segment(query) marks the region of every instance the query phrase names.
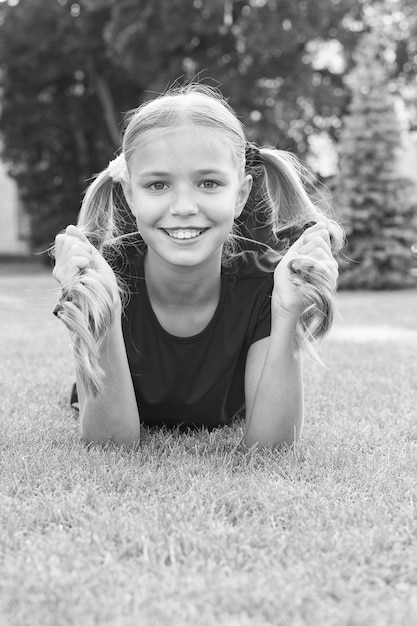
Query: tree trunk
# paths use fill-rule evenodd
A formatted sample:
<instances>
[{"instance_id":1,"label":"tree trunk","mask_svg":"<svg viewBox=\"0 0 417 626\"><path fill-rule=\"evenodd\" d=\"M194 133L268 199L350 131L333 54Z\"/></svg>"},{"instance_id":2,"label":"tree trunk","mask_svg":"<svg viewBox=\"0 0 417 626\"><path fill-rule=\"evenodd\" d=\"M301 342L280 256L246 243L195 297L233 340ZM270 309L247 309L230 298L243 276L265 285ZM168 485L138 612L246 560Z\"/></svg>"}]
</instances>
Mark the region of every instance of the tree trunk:
<instances>
[{"instance_id":1,"label":"tree trunk","mask_svg":"<svg viewBox=\"0 0 417 626\"><path fill-rule=\"evenodd\" d=\"M103 77L99 76L93 68L90 68L91 74L96 93L103 110L106 126L110 137L116 149L120 147L121 141L121 131L119 125L119 121L115 111L113 100L107 81Z\"/></svg>"}]
</instances>

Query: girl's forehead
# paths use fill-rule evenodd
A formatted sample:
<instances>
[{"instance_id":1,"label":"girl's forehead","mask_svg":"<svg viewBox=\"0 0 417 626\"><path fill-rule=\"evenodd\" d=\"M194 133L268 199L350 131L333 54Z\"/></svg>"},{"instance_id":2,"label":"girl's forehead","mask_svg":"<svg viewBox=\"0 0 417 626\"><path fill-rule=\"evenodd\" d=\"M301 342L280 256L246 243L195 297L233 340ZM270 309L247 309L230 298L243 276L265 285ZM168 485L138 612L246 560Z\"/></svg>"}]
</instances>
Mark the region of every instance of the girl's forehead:
<instances>
[{"instance_id":1,"label":"girl's forehead","mask_svg":"<svg viewBox=\"0 0 417 626\"><path fill-rule=\"evenodd\" d=\"M164 157L183 158L217 158L236 160L236 149L231 139L225 133L215 129L195 126L179 126L181 127L150 129L141 134L135 150L135 156L139 156L143 159Z\"/></svg>"}]
</instances>

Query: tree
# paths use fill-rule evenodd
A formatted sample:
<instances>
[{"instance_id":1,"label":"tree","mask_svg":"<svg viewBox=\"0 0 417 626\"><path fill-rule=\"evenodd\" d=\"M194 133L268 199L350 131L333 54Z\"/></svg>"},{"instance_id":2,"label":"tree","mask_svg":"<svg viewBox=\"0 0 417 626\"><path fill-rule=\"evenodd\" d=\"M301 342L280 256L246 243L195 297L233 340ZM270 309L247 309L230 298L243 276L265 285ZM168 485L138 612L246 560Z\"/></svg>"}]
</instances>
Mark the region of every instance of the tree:
<instances>
[{"instance_id":1,"label":"tree","mask_svg":"<svg viewBox=\"0 0 417 626\"><path fill-rule=\"evenodd\" d=\"M356 53L356 66L347 78L347 82L351 89L352 97L339 145L340 169L334 192L334 204L346 229L348 241L345 258L341 265L340 287L377 289L408 287L417 282L410 272L413 265L411 246L417 239L417 196L415 186L398 173L397 154L401 146L401 130L393 99L387 88L387 75L383 55L384 51L376 35L371 32L363 36Z\"/></svg>"},{"instance_id":2,"label":"tree","mask_svg":"<svg viewBox=\"0 0 417 626\"><path fill-rule=\"evenodd\" d=\"M386 65L388 73L391 79L389 88L403 99L410 113L410 124L413 129L417 129L417 63L417 16L415 0L368 0L366 11L366 22L369 28L376 33L388 52Z\"/></svg>"},{"instance_id":3,"label":"tree","mask_svg":"<svg viewBox=\"0 0 417 626\"><path fill-rule=\"evenodd\" d=\"M132 85L128 78L106 58L106 47L102 36L103 26L108 20L109 10L105 7L95 12L93 20L77 14L73 7L61 0L29 0L12 6L2 5L3 15L1 27L0 52L2 107L0 126L5 146L2 157L9 163L11 175L16 179L22 201L31 219L32 243L35 249L46 249L59 230L76 220L87 178L101 170L119 145L121 115L113 113L128 108L127 102L131 100Z\"/></svg>"},{"instance_id":4,"label":"tree","mask_svg":"<svg viewBox=\"0 0 417 626\"><path fill-rule=\"evenodd\" d=\"M210 79L217 84L246 124L250 137L258 142L274 144L305 157L308 150L308 136L317 128L329 128L336 121L345 102L341 72L330 71L327 65L316 67L315 51L329 42L340 42L341 53L349 65L350 51L359 37L353 25L362 17L362 2L358 0L342 0L335 2L318 0L199 0L100 0L112 4L112 14L105 35L109 50L117 62L142 89L146 98L165 90L174 80ZM96 5L96 0L87 0L89 6Z\"/></svg>"},{"instance_id":5,"label":"tree","mask_svg":"<svg viewBox=\"0 0 417 626\"><path fill-rule=\"evenodd\" d=\"M2 111L0 127L5 147L3 156L18 184L23 202L32 217L32 239L35 248L45 248L59 230L76 219L86 181L113 157L125 112L178 80L209 77L220 87L247 127L251 139L289 149L304 157L308 149L308 137L317 128L331 131L344 103L341 73L316 64L314 51L329 42L339 41L346 60L357 34L349 24L361 19L362 0L301 0L296 3L286 0L77 0L10 0L0 3L0 88L2 92Z\"/></svg>"}]
</instances>

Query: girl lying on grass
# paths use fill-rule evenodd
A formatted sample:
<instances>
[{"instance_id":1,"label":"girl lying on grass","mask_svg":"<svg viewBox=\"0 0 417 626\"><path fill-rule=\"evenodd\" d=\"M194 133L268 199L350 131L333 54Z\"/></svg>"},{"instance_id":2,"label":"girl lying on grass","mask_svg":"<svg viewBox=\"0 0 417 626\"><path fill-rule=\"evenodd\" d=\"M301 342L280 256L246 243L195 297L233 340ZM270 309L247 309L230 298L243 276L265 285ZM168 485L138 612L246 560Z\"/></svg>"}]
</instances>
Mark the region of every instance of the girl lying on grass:
<instances>
[{"instance_id":1,"label":"girl lying on grass","mask_svg":"<svg viewBox=\"0 0 417 626\"><path fill-rule=\"evenodd\" d=\"M87 189L77 223L56 237L54 276L62 288L62 298L55 312L70 330L73 341L82 437L89 443L113 442L134 447L140 440L140 423L214 427L230 423L237 415L245 413L245 441L247 445L291 446L300 436L303 420L302 348L325 335L331 326L338 270L335 258L344 238L338 223L325 217L305 192L302 168L292 155L273 148L259 148L247 141L240 121L220 94L203 86L189 85L167 93L133 111L125 128L122 151ZM137 224L137 233L128 232L120 206L121 190ZM243 213L255 234L257 223L264 242L239 235L239 218Z\"/></svg>"}]
</instances>

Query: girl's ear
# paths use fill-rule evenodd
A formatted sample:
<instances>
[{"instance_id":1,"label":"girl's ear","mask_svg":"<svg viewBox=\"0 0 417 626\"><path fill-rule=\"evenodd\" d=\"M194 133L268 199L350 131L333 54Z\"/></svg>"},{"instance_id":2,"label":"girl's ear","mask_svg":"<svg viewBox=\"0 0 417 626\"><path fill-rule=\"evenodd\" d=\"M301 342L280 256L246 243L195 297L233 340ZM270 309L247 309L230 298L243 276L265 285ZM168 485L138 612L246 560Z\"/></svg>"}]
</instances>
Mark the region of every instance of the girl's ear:
<instances>
[{"instance_id":1,"label":"girl's ear","mask_svg":"<svg viewBox=\"0 0 417 626\"><path fill-rule=\"evenodd\" d=\"M246 204L253 185L253 177L249 174L247 174L242 181L241 184L236 204L234 217L236 218L240 216Z\"/></svg>"}]
</instances>

